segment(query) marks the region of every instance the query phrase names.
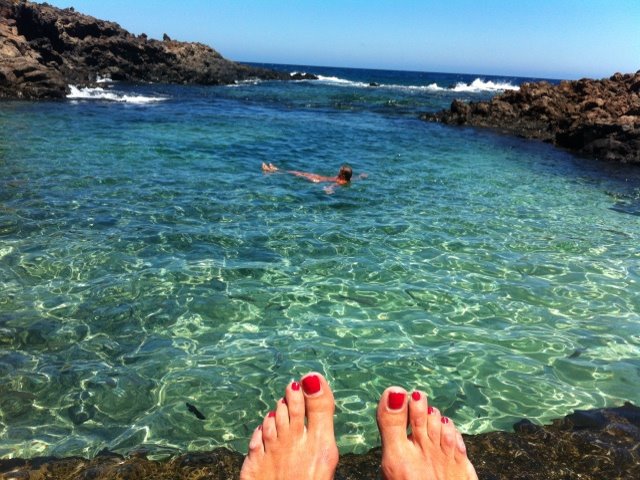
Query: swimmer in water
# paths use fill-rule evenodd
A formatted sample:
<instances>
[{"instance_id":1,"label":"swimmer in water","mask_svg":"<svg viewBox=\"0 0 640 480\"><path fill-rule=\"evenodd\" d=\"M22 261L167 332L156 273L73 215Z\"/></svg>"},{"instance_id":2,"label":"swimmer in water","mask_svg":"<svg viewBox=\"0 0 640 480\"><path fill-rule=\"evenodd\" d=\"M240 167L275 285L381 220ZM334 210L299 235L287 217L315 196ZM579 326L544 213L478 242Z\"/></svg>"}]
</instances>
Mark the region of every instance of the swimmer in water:
<instances>
[{"instance_id":1,"label":"swimmer in water","mask_svg":"<svg viewBox=\"0 0 640 480\"><path fill-rule=\"evenodd\" d=\"M350 184L353 173L352 169L349 165L343 164L340 168L338 175L331 177L312 173L293 170L288 170L284 172L303 178L314 183L319 183L326 182L334 184L332 185L324 187L325 192L330 194L334 193L334 187L337 185L342 186ZM281 172L280 169L271 163L262 162L262 172L269 173ZM367 174L364 173L357 176L361 179L367 178Z\"/></svg>"},{"instance_id":2,"label":"swimmer in water","mask_svg":"<svg viewBox=\"0 0 640 480\"><path fill-rule=\"evenodd\" d=\"M308 180L315 183L328 182L335 183L339 185L346 185L350 183L353 174L352 169L349 165L345 164L341 166L337 176L330 177L312 173L293 170L287 170L285 172ZM271 163L267 164L263 162L262 165L262 169L264 172L271 173L280 171L279 168ZM358 178L366 178L366 174L361 174Z\"/></svg>"}]
</instances>

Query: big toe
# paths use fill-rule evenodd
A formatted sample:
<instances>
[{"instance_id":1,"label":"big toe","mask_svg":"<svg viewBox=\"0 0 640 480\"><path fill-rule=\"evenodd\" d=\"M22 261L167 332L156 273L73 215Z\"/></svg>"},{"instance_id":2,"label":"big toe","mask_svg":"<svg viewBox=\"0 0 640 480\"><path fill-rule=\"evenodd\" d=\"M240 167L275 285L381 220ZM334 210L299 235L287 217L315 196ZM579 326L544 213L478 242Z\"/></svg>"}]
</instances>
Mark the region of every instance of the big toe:
<instances>
[{"instance_id":1,"label":"big toe","mask_svg":"<svg viewBox=\"0 0 640 480\"><path fill-rule=\"evenodd\" d=\"M316 372L311 372L304 376L301 380L302 389L304 393L305 411L307 419L307 426L309 431L318 431L333 432L333 416L335 409L335 404L332 390L324 376Z\"/></svg>"},{"instance_id":2,"label":"big toe","mask_svg":"<svg viewBox=\"0 0 640 480\"><path fill-rule=\"evenodd\" d=\"M383 393L378 404L377 415L377 420L381 436L383 447L394 445L407 440L407 420L408 416L407 393L402 387L389 387Z\"/></svg>"}]
</instances>

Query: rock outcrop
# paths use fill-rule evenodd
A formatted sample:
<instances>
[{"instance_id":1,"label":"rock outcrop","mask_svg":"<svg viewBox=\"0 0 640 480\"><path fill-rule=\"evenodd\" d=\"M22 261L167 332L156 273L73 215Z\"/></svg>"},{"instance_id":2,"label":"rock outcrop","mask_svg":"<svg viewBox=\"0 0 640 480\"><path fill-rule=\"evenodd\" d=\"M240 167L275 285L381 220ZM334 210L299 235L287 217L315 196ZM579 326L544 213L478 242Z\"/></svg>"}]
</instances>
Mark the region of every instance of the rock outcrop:
<instances>
[{"instance_id":1,"label":"rock outcrop","mask_svg":"<svg viewBox=\"0 0 640 480\"><path fill-rule=\"evenodd\" d=\"M487 102L464 102L456 99L449 109L438 113L422 115L422 119L456 125L465 125L492 128L527 138L539 139L587 156L607 160L640 164L640 70L635 75L618 73L607 79L599 80L584 79L576 81L564 81L555 86L547 82L524 83L518 91L508 91L495 97Z\"/></svg>"},{"instance_id":2,"label":"rock outcrop","mask_svg":"<svg viewBox=\"0 0 640 480\"><path fill-rule=\"evenodd\" d=\"M137 36L128 32L115 23L96 19L76 12L73 8L60 9L44 4L38 4L23 0L0 0L0 98L19 98L26 99L61 98L67 93L68 85L91 85L99 76L124 81L215 85L232 83L252 78L282 80L291 79L288 73L252 67L224 59L217 51L200 43L188 43L175 41L165 34L162 41L150 39L144 34Z\"/></svg>"},{"instance_id":3,"label":"rock outcrop","mask_svg":"<svg viewBox=\"0 0 640 480\"><path fill-rule=\"evenodd\" d=\"M464 437L468 452L480 478L490 480L591 480L640 478L640 408L626 403L623 407L576 412L547 426L539 426L523 419L514 426L514 432L495 432ZM147 460L144 450L133 451L126 457L104 451L91 460L78 457L65 458L43 457L31 459L0 459L0 478L13 479L35 479L54 478L59 480L84 479L193 479L225 479L238 478L243 457L240 453L221 448L210 452L188 453L163 461ZM364 454L347 454L341 456L335 478L339 480L376 480L380 478L381 449L377 447Z\"/></svg>"}]
</instances>

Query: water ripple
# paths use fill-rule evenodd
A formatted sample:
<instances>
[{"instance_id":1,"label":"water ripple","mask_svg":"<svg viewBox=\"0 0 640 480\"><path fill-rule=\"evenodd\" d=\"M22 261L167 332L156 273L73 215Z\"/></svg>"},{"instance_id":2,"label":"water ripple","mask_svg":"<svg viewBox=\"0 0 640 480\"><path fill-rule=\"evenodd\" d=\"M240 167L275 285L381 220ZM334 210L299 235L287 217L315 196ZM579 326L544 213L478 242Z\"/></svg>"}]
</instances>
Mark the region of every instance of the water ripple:
<instances>
[{"instance_id":1,"label":"water ripple","mask_svg":"<svg viewBox=\"0 0 640 480\"><path fill-rule=\"evenodd\" d=\"M95 454L105 447L123 452L142 444L157 454L225 445L244 451L249 434L289 381L312 369L325 372L336 392L340 449L360 452L379 442L374 416L376 399L391 383L428 391L432 401L468 433L507 428L522 416L544 422L578 408L602 407L630 400L639 403L640 347L640 258L637 252L640 228L635 216L615 212L620 198L636 198L640 182L627 172L622 178L540 144L418 122L403 109L436 101L413 93L398 99L402 109L368 110L362 104L384 105L390 92L373 89L353 95L341 87L265 85L223 89L171 87L171 91L136 91L170 98L147 107L112 104L10 103L0 116L6 137L0 139L0 456ZM328 196L319 186L284 175L263 175L260 162L270 160L287 168L331 172L346 160L370 176ZM194 403L207 419L198 421L183 405Z\"/></svg>"}]
</instances>

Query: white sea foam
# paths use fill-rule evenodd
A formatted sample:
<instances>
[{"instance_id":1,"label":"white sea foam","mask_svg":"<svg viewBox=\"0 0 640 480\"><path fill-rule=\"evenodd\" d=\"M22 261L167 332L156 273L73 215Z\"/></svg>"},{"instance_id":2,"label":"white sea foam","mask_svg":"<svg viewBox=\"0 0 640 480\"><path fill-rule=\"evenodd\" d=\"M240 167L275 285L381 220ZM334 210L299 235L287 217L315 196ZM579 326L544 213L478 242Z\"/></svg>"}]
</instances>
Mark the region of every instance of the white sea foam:
<instances>
[{"instance_id":1,"label":"white sea foam","mask_svg":"<svg viewBox=\"0 0 640 480\"><path fill-rule=\"evenodd\" d=\"M401 90L410 91L416 91L439 92L443 92L449 90L449 89L438 86L436 83L433 83L425 86L423 85L415 86L417 85L399 85L391 84L389 85L385 84L381 84L380 87L385 88Z\"/></svg>"},{"instance_id":2,"label":"white sea foam","mask_svg":"<svg viewBox=\"0 0 640 480\"><path fill-rule=\"evenodd\" d=\"M249 79L235 81L235 83L228 84L225 86L230 87L237 87L249 85L257 85L264 82L263 81L263 80L256 78L251 78Z\"/></svg>"},{"instance_id":3,"label":"white sea foam","mask_svg":"<svg viewBox=\"0 0 640 480\"><path fill-rule=\"evenodd\" d=\"M318 75L318 79L317 81L322 83L329 84L344 86L359 87L368 87L369 85L368 83L360 82L353 81L333 76L326 76Z\"/></svg>"},{"instance_id":4,"label":"white sea foam","mask_svg":"<svg viewBox=\"0 0 640 480\"><path fill-rule=\"evenodd\" d=\"M429 85L428 85L425 87L424 88L429 91L444 91L448 89L441 87L436 84L438 83L433 83Z\"/></svg>"},{"instance_id":5,"label":"white sea foam","mask_svg":"<svg viewBox=\"0 0 640 480\"><path fill-rule=\"evenodd\" d=\"M67 96L68 99L79 100L95 100L116 102L138 104L145 104L163 101L166 100L166 97L156 97L140 95L133 95L120 92L107 90L101 87L92 88L88 87L84 88L79 88L70 84L70 92Z\"/></svg>"},{"instance_id":6,"label":"white sea foam","mask_svg":"<svg viewBox=\"0 0 640 480\"><path fill-rule=\"evenodd\" d=\"M471 93L494 92L499 92L507 90L519 90L519 86L515 86L508 82L501 82L487 81L477 78L474 81L468 84L463 82L458 82L454 87L442 87L435 83L424 86L383 85L379 85L381 87L408 90L435 92L460 92Z\"/></svg>"},{"instance_id":7,"label":"white sea foam","mask_svg":"<svg viewBox=\"0 0 640 480\"><path fill-rule=\"evenodd\" d=\"M516 86L507 81L494 81L477 78L470 83L458 82L454 87L441 87L436 83L432 83L428 85L408 85L386 84L372 84L364 82L353 81L333 76L326 76L318 75L318 82L340 86L356 87L361 88L374 86L380 88L384 88L398 90L417 91L436 92L460 92L471 93L494 92L499 92L507 90L519 90L519 86Z\"/></svg>"},{"instance_id":8,"label":"white sea foam","mask_svg":"<svg viewBox=\"0 0 640 480\"><path fill-rule=\"evenodd\" d=\"M515 86L508 82L501 82L487 81L477 78L470 84L467 84L463 82L459 82L452 90L456 92L470 92L474 93L483 92L493 92L509 90L519 90L519 86Z\"/></svg>"}]
</instances>

